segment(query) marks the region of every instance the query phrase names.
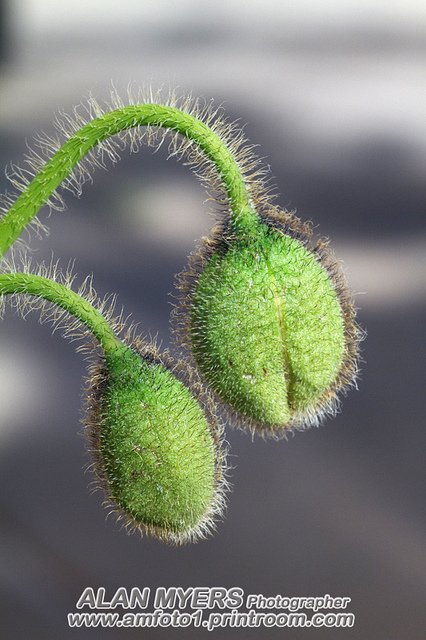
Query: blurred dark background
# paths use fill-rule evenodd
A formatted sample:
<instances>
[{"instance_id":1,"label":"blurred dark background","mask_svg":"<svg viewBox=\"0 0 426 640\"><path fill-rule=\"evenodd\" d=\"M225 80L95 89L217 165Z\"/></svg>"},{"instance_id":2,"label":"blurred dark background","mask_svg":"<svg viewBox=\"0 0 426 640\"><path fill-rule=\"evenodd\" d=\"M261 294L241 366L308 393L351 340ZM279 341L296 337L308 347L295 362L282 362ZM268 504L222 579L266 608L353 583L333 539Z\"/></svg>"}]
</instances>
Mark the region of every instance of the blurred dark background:
<instances>
[{"instance_id":1,"label":"blurred dark background","mask_svg":"<svg viewBox=\"0 0 426 640\"><path fill-rule=\"evenodd\" d=\"M0 637L9 640L60 638L207 638L208 631L193 629L68 629L67 618L85 586L104 587L111 596L118 587L239 586L248 594L350 597L356 621L354 629L216 629L213 638L255 638L413 640L425 638L426 535L424 504L424 380L426 299L425 161L426 9L417 2L266 1L262 2L137 1L56 3L48 0L1 1L0 164L20 163L35 134L51 131L55 113L68 112L91 92L99 99L108 99L111 80L125 97L127 85L171 85L222 104L229 119L239 119L249 137L269 163L281 204L314 221L321 233L330 237L357 296L360 322L367 331L359 389L350 391L337 418L286 441L268 442L228 429L233 468L229 509L214 538L179 549L124 534L101 507L101 495L88 492L89 476L83 472L86 456L80 430L82 385L86 364L73 346L31 314L25 322L8 309L0 329L1 596ZM212 222L204 192L187 167L166 158L167 152L142 148L136 156L123 151L121 162L107 172L99 169L79 200L66 193L67 212L40 215L50 228L49 237L31 240L35 262L59 257L64 268L74 258L78 284L91 272L99 294L118 293L118 301L146 333L156 334L167 347L174 277ZM2 173L1 193L10 187Z\"/></svg>"}]
</instances>

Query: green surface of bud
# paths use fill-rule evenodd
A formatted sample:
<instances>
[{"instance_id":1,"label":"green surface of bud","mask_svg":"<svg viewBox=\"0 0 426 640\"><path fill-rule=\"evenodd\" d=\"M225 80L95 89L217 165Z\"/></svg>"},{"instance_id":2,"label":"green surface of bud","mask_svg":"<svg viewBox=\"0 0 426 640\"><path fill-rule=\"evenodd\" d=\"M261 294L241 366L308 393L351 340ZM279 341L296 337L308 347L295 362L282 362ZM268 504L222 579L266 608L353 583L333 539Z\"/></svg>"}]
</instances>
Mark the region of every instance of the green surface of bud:
<instances>
[{"instance_id":1,"label":"green surface of bud","mask_svg":"<svg viewBox=\"0 0 426 640\"><path fill-rule=\"evenodd\" d=\"M211 525L211 519L218 507L219 495L220 456L217 435L208 422L202 409L187 387L174 376L162 363L151 361L128 349L125 354L106 356L106 370L98 378L95 394L97 398L90 419L92 430L91 440L95 450L97 473L110 503L131 528L139 528L171 542L186 542L206 533Z\"/></svg>"},{"instance_id":2,"label":"green surface of bud","mask_svg":"<svg viewBox=\"0 0 426 640\"><path fill-rule=\"evenodd\" d=\"M193 288L190 307L189 331L193 355L206 380L220 397L235 411L262 427L300 426L304 423L315 422L317 413L330 408L330 401L335 400L333 388L348 360L345 319L330 271L321 264L320 253L308 249L304 241L266 223L259 223L257 228L247 232L225 233L204 265Z\"/></svg>"}]
</instances>

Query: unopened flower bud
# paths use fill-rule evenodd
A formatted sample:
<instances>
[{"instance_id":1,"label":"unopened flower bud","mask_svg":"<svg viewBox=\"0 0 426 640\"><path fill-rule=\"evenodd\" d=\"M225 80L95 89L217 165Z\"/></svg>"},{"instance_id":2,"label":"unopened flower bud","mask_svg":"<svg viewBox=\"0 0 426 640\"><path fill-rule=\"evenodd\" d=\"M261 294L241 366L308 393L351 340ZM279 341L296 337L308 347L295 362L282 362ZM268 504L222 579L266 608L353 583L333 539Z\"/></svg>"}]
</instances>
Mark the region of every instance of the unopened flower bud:
<instances>
[{"instance_id":1,"label":"unopened flower bud","mask_svg":"<svg viewBox=\"0 0 426 640\"><path fill-rule=\"evenodd\" d=\"M313 246L310 240L310 228L288 213L279 215L275 212L247 231L236 230L229 226L204 248L204 254L194 262L188 278L182 278L187 313L186 332L193 356L206 381L234 412L248 420L252 426L277 434L285 427L297 427L316 422L319 414L333 410L337 391L352 380L356 367L356 346L358 331L354 321L353 307L337 264L323 242Z\"/></svg>"},{"instance_id":2,"label":"unopened flower bud","mask_svg":"<svg viewBox=\"0 0 426 640\"><path fill-rule=\"evenodd\" d=\"M186 386L157 358L142 356L129 348L123 353L107 355L104 364L94 372L88 417L89 439L94 456L96 473L110 505L131 529L140 529L171 542L185 542L204 535L211 528L213 516L221 510L223 482L222 478L224 454L222 450L218 428L209 424L204 411Z\"/></svg>"}]
</instances>

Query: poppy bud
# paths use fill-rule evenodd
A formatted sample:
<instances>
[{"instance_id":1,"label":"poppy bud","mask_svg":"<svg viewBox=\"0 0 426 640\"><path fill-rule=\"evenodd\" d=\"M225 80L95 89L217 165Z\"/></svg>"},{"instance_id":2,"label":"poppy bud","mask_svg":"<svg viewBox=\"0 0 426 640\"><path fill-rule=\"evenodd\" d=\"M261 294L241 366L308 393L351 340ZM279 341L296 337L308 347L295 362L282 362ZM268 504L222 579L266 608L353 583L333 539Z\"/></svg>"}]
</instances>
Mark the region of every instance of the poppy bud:
<instances>
[{"instance_id":1,"label":"poppy bud","mask_svg":"<svg viewBox=\"0 0 426 640\"><path fill-rule=\"evenodd\" d=\"M356 368L358 329L354 322L354 310L340 269L324 242L312 243L310 227L289 214L273 211L247 230L229 225L205 245L201 255L193 259L190 270L180 279L184 297L186 341L190 343L193 356L205 379L221 399L238 415L243 417L253 427L277 435L286 427L297 427L318 422L318 416L335 408L337 391L353 379Z\"/></svg>"},{"instance_id":2,"label":"poppy bud","mask_svg":"<svg viewBox=\"0 0 426 640\"><path fill-rule=\"evenodd\" d=\"M139 529L171 542L185 542L204 535L212 527L212 517L221 511L223 483L222 477L224 456L218 426L211 426L199 403L186 386L155 356L148 355L142 356L129 348L123 354L106 354L104 362L93 371L87 423L90 447L95 460L95 471L107 498L107 502L130 529Z\"/></svg>"}]
</instances>

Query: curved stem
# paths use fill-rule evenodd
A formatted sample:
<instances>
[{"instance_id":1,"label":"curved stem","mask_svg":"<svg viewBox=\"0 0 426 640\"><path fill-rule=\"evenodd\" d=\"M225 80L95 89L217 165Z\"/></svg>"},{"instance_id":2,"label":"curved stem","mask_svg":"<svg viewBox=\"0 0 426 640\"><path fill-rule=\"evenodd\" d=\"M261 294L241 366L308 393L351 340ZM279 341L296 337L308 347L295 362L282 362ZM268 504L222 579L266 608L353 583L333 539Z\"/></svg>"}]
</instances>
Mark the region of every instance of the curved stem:
<instances>
[{"instance_id":1,"label":"curved stem","mask_svg":"<svg viewBox=\"0 0 426 640\"><path fill-rule=\"evenodd\" d=\"M0 222L0 256L4 254L18 237L25 227L36 215L62 181L67 177L74 167L93 148L108 138L122 131L141 126L156 126L172 130L188 138L198 146L214 164L224 184L230 203L233 225L250 225L257 218L250 201L245 183L237 162L230 151L218 135L202 122L189 114L172 107L153 104L132 105L106 113L85 125L78 131L60 148L35 177L11 207Z\"/></svg>"},{"instance_id":2,"label":"curved stem","mask_svg":"<svg viewBox=\"0 0 426 640\"><path fill-rule=\"evenodd\" d=\"M78 319L93 333L106 353L116 353L127 349L126 345L116 336L108 322L101 313L97 310L85 299L70 289L59 283L37 275L24 273L9 273L0 275L0 295L17 294L26 294L52 302Z\"/></svg>"}]
</instances>

